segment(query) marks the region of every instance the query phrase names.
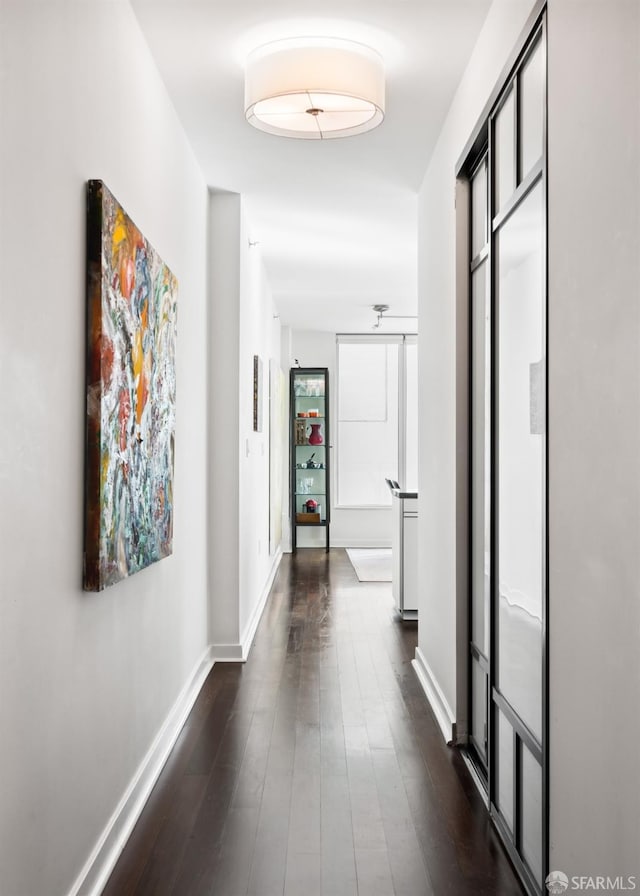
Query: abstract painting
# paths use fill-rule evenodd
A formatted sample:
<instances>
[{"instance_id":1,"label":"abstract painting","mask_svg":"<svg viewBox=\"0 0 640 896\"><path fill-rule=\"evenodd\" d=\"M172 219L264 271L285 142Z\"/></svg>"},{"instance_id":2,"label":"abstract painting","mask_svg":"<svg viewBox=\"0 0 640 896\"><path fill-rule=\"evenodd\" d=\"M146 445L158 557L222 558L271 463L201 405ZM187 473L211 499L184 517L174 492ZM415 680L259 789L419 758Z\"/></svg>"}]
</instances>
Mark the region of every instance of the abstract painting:
<instances>
[{"instance_id":1,"label":"abstract painting","mask_svg":"<svg viewBox=\"0 0 640 896\"><path fill-rule=\"evenodd\" d=\"M139 571L172 553L173 525L173 484L175 417L175 364L177 280L101 180L88 181L87 206L87 325L84 590L99 591Z\"/></svg>"}]
</instances>

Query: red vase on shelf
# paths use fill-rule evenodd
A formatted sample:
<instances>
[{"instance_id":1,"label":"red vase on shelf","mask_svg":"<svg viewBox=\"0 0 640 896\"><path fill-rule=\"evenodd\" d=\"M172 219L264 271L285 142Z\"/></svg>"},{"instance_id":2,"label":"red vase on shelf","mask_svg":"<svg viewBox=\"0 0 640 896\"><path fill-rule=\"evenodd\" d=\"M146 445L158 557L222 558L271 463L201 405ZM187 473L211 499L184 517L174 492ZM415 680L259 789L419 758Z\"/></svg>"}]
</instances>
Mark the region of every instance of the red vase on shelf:
<instances>
[{"instance_id":1,"label":"red vase on shelf","mask_svg":"<svg viewBox=\"0 0 640 896\"><path fill-rule=\"evenodd\" d=\"M311 433L308 440L310 445L319 445L323 444L323 439L322 435L320 431L321 424L311 424Z\"/></svg>"}]
</instances>

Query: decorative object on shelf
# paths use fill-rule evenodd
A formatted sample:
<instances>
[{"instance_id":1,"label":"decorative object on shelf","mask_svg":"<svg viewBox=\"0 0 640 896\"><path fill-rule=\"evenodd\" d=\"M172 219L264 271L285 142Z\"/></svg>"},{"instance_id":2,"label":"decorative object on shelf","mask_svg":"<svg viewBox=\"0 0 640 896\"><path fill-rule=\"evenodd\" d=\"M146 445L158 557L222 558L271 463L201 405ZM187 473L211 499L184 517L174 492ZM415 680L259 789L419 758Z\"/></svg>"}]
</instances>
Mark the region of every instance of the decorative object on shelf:
<instances>
[{"instance_id":1,"label":"decorative object on shelf","mask_svg":"<svg viewBox=\"0 0 640 896\"><path fill-rule=\"evenodd\" d=\"M310 424L311 428L311 433L308 440L310 445L322 445L324 440L322 435L320 431L321 424Z\"/></svg>"},{"instance_id":2,"label":"decorative object on shelf","mask_svg":"<svg viewBox=\"0 0 640 896\"><path fill-rule=\"evenodd\" d=\"M295 444L299 446L307 444L306 433L306 421L303 419L295 419L295 433L294 437L295 441Z\"/></svg>"},{"instance_id":3,"label":"decorative object on shelf","mask_svg":"<svg viewBox=\"0 0 640 896\"><path fill-rule=\"evenodd\" d=\"M305 508L308 513L316 513L318 504L317 501L311 498L305 502Z\"/></svg>"},{"instance_id":4,"label":"decorative object on shelf","mask_svg":"<svg viewBox=\"0 0 640 896\"><path fill-rule=\"evenodd\" d=\"M305 510L301 512L296 513L296 524L312 525L321 523L321 517L320 512L310 513Z\"/></svg>"},{"instance_id":5,"label":"decorative object on shelf","mask_svg":"<svg viewBox=\"0 0 640 896\"><path fill-rule=\"evenodd\" d=\"M88 591L99 591L172 554L175 411L175 348L178 281L102 181L90 179L87 190L87 302L85 515L83 588Z\"/></svg>"},{"instance_id":6,"label":"decorative object on shelf","mask_svg":"<svg viewBox=\"0 0 640 896\"><path fill-rule=\"evenodd\" d=\"M245 73L245 114L247 122L262 131L288 137L319 140L354 135L373 129L384 121L385 85L383 60L375 50L354 41L324 37L300 37L271 42L254 50L247 59Z\"/></svg>"},{"instance_id":7,"label":"decorative object on shelf","mask_svg":"<svg viewBox=\"0 0 640 896\"><path fill-rule=\"evenodd\" d=\"M262 432L263 426L263 367L261 358L257 355L254 355L253 360L253 430L257 432Z\"/></svg>"},{"instance_id":8,"label":"decorative object on shelf","mask_svg":"<svg viewBox=\"0 0 640 896\"><path fill-rule=\"evenodd\" d=\"M301 478L297 489L300 494L310 494L312 491L314 483L314 479L310 477Z\"/></svg>"}]
</instances>

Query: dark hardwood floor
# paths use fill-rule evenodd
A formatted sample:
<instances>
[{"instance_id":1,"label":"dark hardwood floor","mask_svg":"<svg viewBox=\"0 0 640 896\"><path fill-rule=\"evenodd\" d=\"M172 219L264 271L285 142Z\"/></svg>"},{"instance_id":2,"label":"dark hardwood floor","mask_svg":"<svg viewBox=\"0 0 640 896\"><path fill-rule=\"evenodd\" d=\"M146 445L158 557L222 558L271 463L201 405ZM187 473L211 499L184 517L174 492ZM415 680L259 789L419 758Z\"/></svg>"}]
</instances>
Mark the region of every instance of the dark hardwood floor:
<instances>
[{"instance_id":1,"label":"dark hardwood floor","mask_svg":"<svg viewBox=\"0 0 640 896\"><path fill-rule=\"evenodd\" d=\"M489 822L486 811L458 751L446 746L410 664L417 641L417 625L395 620L389 584L359 583L344 550L314 550L284 556L247 664L218 664L213 668L102 896L443 896L521 896L522 890Z\"/></svg>"}]
</instances>

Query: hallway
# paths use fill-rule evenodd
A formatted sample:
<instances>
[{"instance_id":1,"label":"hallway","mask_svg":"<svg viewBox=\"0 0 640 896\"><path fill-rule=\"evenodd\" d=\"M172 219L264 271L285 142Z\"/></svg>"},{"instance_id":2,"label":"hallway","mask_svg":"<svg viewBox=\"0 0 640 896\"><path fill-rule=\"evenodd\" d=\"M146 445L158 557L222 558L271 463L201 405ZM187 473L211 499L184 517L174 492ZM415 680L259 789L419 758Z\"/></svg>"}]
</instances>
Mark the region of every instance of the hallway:
<instances>
[{"instance_id":1,"label":"hallway","mask_svg":"<svg viewBox=\"0 0 640 896\"><path fill-rule=\"evenodd\" d=\"M417 626L395 621L389 583L359 583L344 550L334 548L328 556L320 549L284 555L247 664L215 664L104 892L104 896L366 896L516 896L523 892L489 823L484 806L459 754L445 745L411 666L417 639Z\"/></svg>"}]
</instances>

